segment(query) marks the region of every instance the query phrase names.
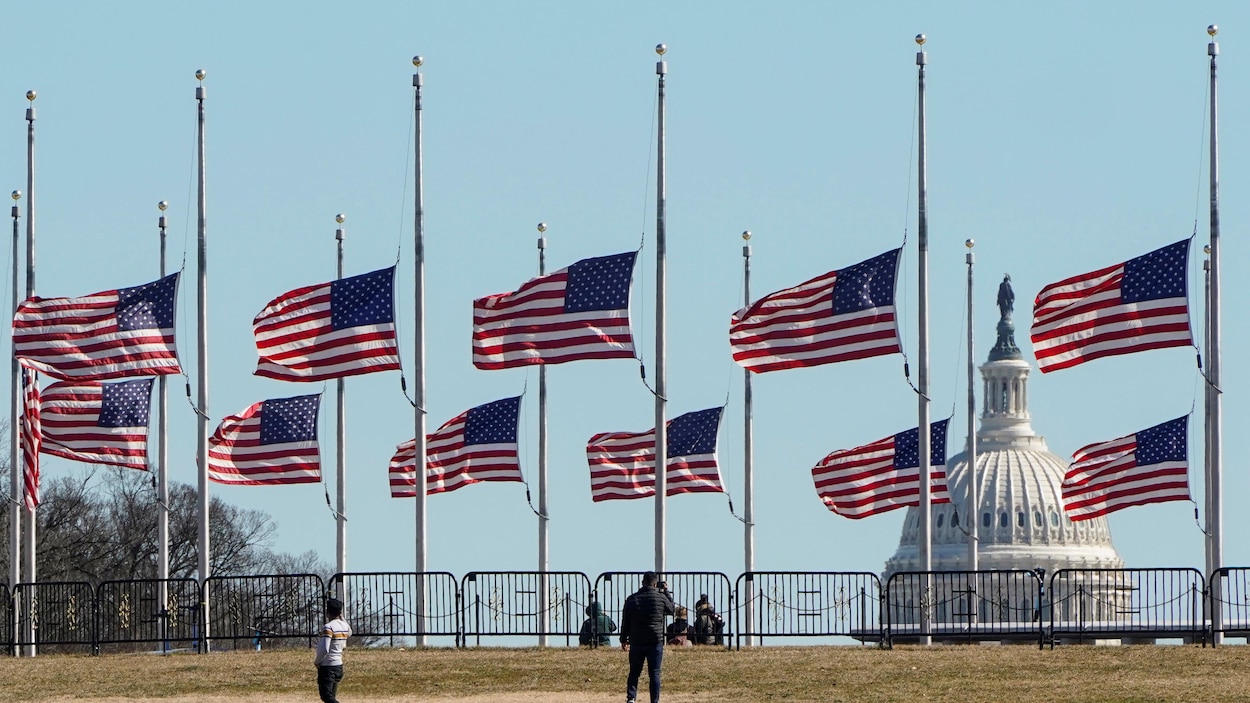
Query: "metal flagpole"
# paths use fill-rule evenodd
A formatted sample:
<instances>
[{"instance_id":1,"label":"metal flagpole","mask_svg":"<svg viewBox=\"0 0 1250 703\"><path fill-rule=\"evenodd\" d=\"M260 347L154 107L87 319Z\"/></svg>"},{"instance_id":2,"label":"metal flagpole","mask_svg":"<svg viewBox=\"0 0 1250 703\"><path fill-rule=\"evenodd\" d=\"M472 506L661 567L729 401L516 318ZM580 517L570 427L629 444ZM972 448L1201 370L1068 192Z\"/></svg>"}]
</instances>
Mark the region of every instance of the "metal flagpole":
<instances>
[{"instance_id":1,"label":"metal flagpole","mask_svg":"<svg viewBox=\"0 0 1250 703\"><path fill-rule=\"evenodd\" d=\"M932 541L930 468L931 446L929 411L928 286L928 244L927 207L925 69L928 54L922 50L915 55L918 68L918 238L919 305L918 310L918 447L919 460L920 516L919 550L921 572L932 571L931 547ZM931 597L929 579L925 576L922 583L921 622L922 632L928 632ZM922 47L926 39L922 33L915 37L916 44ZM930 636L922 635L919 643L926 645L931 643Z\"/></svg>"},{"instance_id":2,"label":"metal flagpole","mask_svg":"<svg viewBox=\"0 0 1250 703\"><path fill-rule=\"evenodd\" d=\"M1209 385L1204 385L1204 416L1203 435L1204 457L1203 467L1204 493L1204 519L1208 521L1207 529L1204 533L1204 560L1205 572L1209 578L1219 566L1213 556L1213 546L1210 530L1210 521L1213 510L1212 501L1211 458L1210 454L1211 440L1211 394ZM1204 257L1203 265L1204 277L1204 328L1203 350L1208 353L1212 346L1210 330L1211 319L1210 310L1211 289L1210 270L1210 257L1211 248L1209 244L1203 247Z\"/></svg>"},{"instance_id":3,"label":"metal flagpole","mask_svg":"<svg viewBox=\"0 0 1250 703\"><path fill-rule=\"evenodd\" d=\"M208 459L209 409L208 405L207 320L207 251L205 153L205 89L202 83L207 72L200 68L195 74L198 84L196 89L197 111L197 158L198 162L197 215L198 252L197 259L197 428L198 504L197 524L198 540L198 571L201 590L202 652L209 652L209 625L211 621L206 596L205 583L210 576L210 544Z\"/></svg>"},{"instance_id":4,"label":"metal flagpole","mask_svg":"<svg viewBox=\"0 0 1250 703\"><path fill-rule=\"evenodd\" d=\"M32 90L25 93L30 105L27 110L28 132L27 175L26 266L26 298L33 296L35 292L35 190L34 186L35 172L35 125L36 113L33 103L37 96L36 92ZM37 583L37 562L36 545L37 511L36 507L28 507L25 531L23 535L24 541L23 555L25 562L23 571L25 580L30 583ZM27 639L30 643L27 652L31 657L37 652L34 643L34 617L27 617L28 626Z\"/></svg>"},{"instance_id":5,"label":"metal flagpole","mask_svg":"<svg viewBox=\"0 0 1250 703\"><path fill-rule=\"evenodd\" d=\"M339 377L336 382L336 572L342 574L347 572L346 478L346 442L345 379ZM339 213L335 218L338 225L335 234L337 253L337 279L343 279L344 248L344 230L345 214ZM341 578L338 583L337 597L341 600L345 597L345 587Z\"/></svg>"},{"instance_id":6,"label":"metal flagpole","mask_svg":"<svg viewBox=\"0 0 1250 703\"><path fill-rule=\"evenodd\" d=\"M1217 70L1218 43L1214 40L1219 28L1213 24L1206 29L1211 39L1207 47L1210 60L1210 165L1209 187L1210 197L1210 299L1209 320L1210 348L1208 352L1207 367L1210 422L1209 452L1210 462L1210 490L1211 511L1207 518L1212 562L1208 574L1223 565L1222 520L1222 426L1220 276L1220 254ZM1221 584L1217 578L1211 585L1213 597L1212 619L1214 643L1218 644L1221 639Z\"/></svg>"},{"instance_id":7,"label":"metal flagpole","mask_svg":"<svg viewBox=\"0 0 1250 703\"><path fill-rule=\"evenodd\" d=\"M22 411L21 369L14 349L11 358L11 435L10 456L11 468L9 526L9 580L10 588L21 582L21 526L23 510L23 487L24 483L20 447L20 425L18 421ZM22 196L21 190L14 190L11 195L14 202L11 211L13 222L12 261L12 293L15 312L21 300L19 288L20 275L18 267L20 210L18 202ZM8 634L17 639L17 618L14 618L13 629ZM22 612L20 602L14 602L14 613Z\"/></svg>"},{"instance_id":8,"label":"metal flagpole","mask_svg":"<svg viewBox=\"0 0 1250 703\"><path fill-rule=\"evenodd\" d=\"M539 647L545 647L548 643L546 633L548 621L548 589L545 574L549 570L548 497L547 474L548 467L547 444L547 388L546 365L540 365L538 372L539 393L538 452L538 570L542 576L539 588L538 609L542 616L539 640ZM537 226L539 236L537 240L539 277L545 274L546 223L540 222Z\"/></svg>"},{"instance_id":9,"label":"metal flagpole","mask_svg":"<svg viewBox=\"0 0 1250 703\"><path fill-rule=\"evenodd\" d=\"M755 570L753 506L754 496L753 459L753 404L751 371L744 368L744 561L744 572L750 574ZM755 640L751 635L754 624L755 599L753 578L746 581L747 592L744 598L744 614L748 646L754 646ZM751 303L750 290L750 265L751 249L749 242L752 235L749 230L742 233L744 308L749 307Z\"/></svg>"},{"instance_id":10,"label":"metal flagpole","mask_svg":"<svg viewBox=\"0 0 1250 703\"><path fill-rule=\"evenodd\" d=\"M157 378L157 479L158 559L157 563L159 623L163 648L168 649L167 629L169 621L168 603L169 553L169 497L168 474L168 398L167 377L162 375ZM159 267L161 279L166 275L167 220L164 214L169 204L163 200L158 203L160 214L158 221L160 252Z\"/></svg>"},{"instance_id":11,"label":"metal flagpole","mask_svg":"<svg viewBox=\"0 0 1250 703\"><path fill-rule=\"evenodd\" d=\"M656 244L657 256L656 279L656 363L655 394L655 548L656 572L662 574L666 568L666 474L667 452L666 419L666 203L665 176L665 78L667 71L667 63L662 59L655 64L658 78L657 149L657 221ZM662 57L666 53L666 44L659 44L654 51Z\"/></svg>"},{"instance_id":12,"label":"metal flagpole","mask_svg":"<svg viewBox=\"0 0 1250 703\"><path fill-rule=\"evenodd\" d=\"M978 571L978 523L977 518L979 510L979 480L977 474L977 458L975 412L975 374L973 280L974 254L972 250L975 245L974 240L970 238L965 241L967 272L967 358L967 463L968 501L965 521L968 526L968 570Z\"/></svg>"},{"instance_id":13,"label":"metal flagpole","mask_svg":"<svg viewBox=\"0 0 1250 703\"><path fill-rule=\"evenodd\" d=\"M418 71L413 74L415 142L414 148L415 172L414 215L415 323L414 363L415 435L414 459L415 479L415 569L421 579L427 568L426 431L425 332L424 310L425 302L424 233L422 139L422 109L421 92L423 78L419 70L423 63L423 57L415 56L411 61ZM417 626L419 632L424 632L425 592L423 587L417 589ZM425 646L425 635L417 635L417 646Z\"/></svg>"}]
</instances>

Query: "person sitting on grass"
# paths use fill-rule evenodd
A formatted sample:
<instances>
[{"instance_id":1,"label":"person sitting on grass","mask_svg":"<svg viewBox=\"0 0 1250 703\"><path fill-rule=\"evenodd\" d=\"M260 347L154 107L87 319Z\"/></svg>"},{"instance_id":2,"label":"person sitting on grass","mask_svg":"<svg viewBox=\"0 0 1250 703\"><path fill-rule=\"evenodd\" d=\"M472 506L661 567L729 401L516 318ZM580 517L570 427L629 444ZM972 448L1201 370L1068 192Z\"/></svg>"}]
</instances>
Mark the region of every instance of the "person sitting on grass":
<instances>
[{"instance_id":1,"label":"person sitting on grass","mask_svg":"<svg viewBox=\"0 0 1250 703\"><path fill-rule=\"evenodd\" d=\"M579 635L579 644L585 646L610 646L610 634L616 631L617 625L603 610L601 604L596 600L585 608L585 614L589 617L582 623Z\"/></svg>"}]
</instances>

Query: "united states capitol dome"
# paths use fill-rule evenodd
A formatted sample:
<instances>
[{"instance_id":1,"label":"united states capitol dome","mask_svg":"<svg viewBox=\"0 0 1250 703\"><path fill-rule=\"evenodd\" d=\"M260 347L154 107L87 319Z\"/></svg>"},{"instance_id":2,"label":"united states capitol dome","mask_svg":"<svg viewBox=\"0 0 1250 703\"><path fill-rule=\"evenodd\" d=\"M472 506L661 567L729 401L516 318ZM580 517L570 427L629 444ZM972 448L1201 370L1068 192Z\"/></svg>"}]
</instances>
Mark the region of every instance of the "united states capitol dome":
<instances>
[{"instance_id":1,"label":"united states capitol dome","mask_svg":"<svg viewBox=\"0 0 1250 703\"><path fill-rule=\"evenodd\" d=\"M1061 484L1069 462L1049 451L1043 437L1035 433L1029 420L1027 380L1031 368L1016 345L1011 315L1014 298L1008 275L1000 286L998 339L985 364L980 367L983 383L981 422L976 434L976 471L969 473L967 450L947 459L947 482L951 503L932 505L931 560L933 571L969 570L968 480L974 476L979 492L975 515L978 542L977 565L978 570L1044 569L1047 574L1063 568L1123 568L1123 561L1115 550L1105 516L1073 523L1063 509ZM908 508L898 549L885 565L885 577L896 572L923 570L918 549L920 508Z\"/></svg>"}]
</instances>

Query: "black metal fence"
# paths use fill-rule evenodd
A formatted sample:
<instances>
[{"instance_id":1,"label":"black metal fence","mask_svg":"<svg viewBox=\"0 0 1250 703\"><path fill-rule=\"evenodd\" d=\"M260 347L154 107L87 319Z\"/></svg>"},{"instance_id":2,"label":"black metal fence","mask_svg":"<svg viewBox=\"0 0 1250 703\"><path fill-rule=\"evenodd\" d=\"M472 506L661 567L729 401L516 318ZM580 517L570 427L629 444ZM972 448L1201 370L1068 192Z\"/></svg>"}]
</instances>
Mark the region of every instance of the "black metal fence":
<instances>
[{"instance_id":1,"label":"black metal fence","mask_svg":"<svg viewBox=\"0 0 1250 703\"><path fill-rule=\"evenodd\" d=\"M819 637L846 636L868 641L882 642L880 608L882 597L881 581L876 574L865 572L748 572L739 576L734 587L736 607L736 642L740 648L744 639L750 644L762 644L767 637Z\"/></svg>"},{"instance_id":2,"label":"black metal fence","mask_svg":"<svg viewBox=\"0 0 1250 703\"><path fill-rule=\"evenodd\" d=\"M458 644L461 631L459 589L455 576L446 572L379 572L375 573L339 573L330 578L328 592L343 600L346 612L350 614L354 636L366 638L367 643L385 643L390 646L415 641L419 637L452 637L454 643Z\"/></svg>"},{"instance_id":3,"label":"black metal fence","mask_svg":"<svg viewBox=\"0 0 1250 703\"><path fill-rule=\"evenodd\" d=\"M1042 578L1036 571L988 571L906 572L892 574L887 583L884 634L888 645L898 641L916 641L923 636L947 642L1008 641L1035 641L1042 647L1044 635Z\"/></svg>"},{"instance_id":4,"label":"black metal fence","mask_svg":"<svg viewBox=\"0 0 1250 703\"><path fill-rule=\"evenodd\" d=\"M481 645L481 637L512 636L563 637L566 645L576 644L584 610L592 601L589 578L581 572L471 572L463 577L460 586L462 609L462 645L472 637L475 645Z\"/></svg>"},{"instance_id":5,"label":"black metal fence","mask_svg":"<svg viewBox=\"0 0 1250 703\"><path fill-rule=\"evenodd\" d=\"M327 582L312 574L212 577L201 585L190 579L66 583L0 584L0 651L39 653L287 647L311 647L319 634L325 597L340 594L360 645L401 646L412 641L428 645L427 637L449 637L456 646L480 645L484 638L513 638L515 643L573 646L590 605L597 602L609 619L618 620L626 598L639 587L642 572L604 572L592 580L582 572L471 572L459 580L446 573L338 573ZM1138 642L1172 639L1206 643L1213 635L1250 638L1250 566L1216 569L1209 582L1196 569L1061 569L1046 579L1032 571L910 572L893 574L883 587L876 574L861 572L748 572L734 580L719 572L670 572L663 575L676 602L687 609L692 624L703 601L724 616L724 629L708 639L722 646L762 644L771 639L849 637L886 646L926 637L952 643L981 641L1074 643L1103 639Z\"/></svg>"},{"instance_id":6,"label":"black metal fence","mask_svg":"<svg viewBox=\"0 0 1250 703\"><path fill-rule=\"evenodd\" d=\"M1204 616L1205 582L1199 570L1183 568L1156 568L1152 569L1066 569L1057 571L1050 577L1049 594L1050 635L1053 641L1084 641L1090 639L1152 640L1158 638L1181 638L1189 641L1206 643L1207 624Z\"/></svg>"}]
</instances>

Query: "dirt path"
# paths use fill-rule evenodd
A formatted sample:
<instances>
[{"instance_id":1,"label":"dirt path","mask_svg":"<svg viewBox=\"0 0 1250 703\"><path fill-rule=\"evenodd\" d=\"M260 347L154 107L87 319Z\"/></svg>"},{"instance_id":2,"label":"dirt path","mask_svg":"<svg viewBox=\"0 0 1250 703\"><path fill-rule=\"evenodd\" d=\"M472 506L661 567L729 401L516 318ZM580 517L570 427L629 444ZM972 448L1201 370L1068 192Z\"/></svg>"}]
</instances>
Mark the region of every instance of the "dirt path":
<instances>
[{"instance_id":1,"label":"dirt path","mask_svg":"<svg viewBox=\"0 0 1250 703\"><path fill-rule=\"evenodd\" d=\"M408 697L356 698L345 699L344 703L366 702L371 703L619 703L623 696L623 690L621 694L592 694L573 692L556 693L540 692L501 694L461 697L413 698ZM265 694L242 698L235 696L210 697L194 696L140 699L130 698L93 698L65 697L50 699L53 703L155 703L237 703L244 701L251 703L308 703L317 699L314 691L305 696L293 696ZM693 703L697 700L708 700L707 695L695 696L675 694L666 694L663 699L668 703Z\"/></svg>"}]
</instances>

